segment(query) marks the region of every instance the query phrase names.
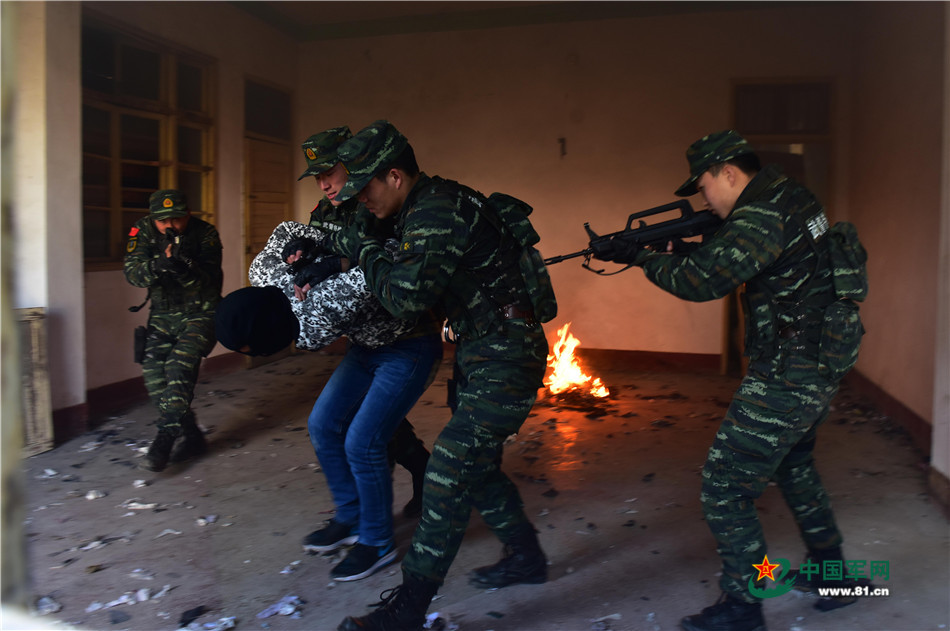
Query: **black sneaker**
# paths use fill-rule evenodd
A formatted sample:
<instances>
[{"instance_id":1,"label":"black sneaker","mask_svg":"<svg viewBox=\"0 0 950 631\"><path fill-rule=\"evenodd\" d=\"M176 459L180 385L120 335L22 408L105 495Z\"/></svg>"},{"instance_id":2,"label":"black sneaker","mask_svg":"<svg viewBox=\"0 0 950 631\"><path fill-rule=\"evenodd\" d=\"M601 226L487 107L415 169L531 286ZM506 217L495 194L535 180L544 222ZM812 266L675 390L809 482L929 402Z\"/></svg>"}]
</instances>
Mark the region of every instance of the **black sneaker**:
<instances>
[{"instance_id":1,"label":"black sneaker","mask_svg":"<svg viewBox=\"0 0 950 631\"><path fill-rule=\"evenodd\" d=\"M356 531L356 526L343 524L332 519L327 522L325 527L309 534L303 541L303 547L306 552L320 553L333 551L341 547L355 544L359 540Z\"/></svg>"},{"instance_id":2,"label":"black sneaker","mask_svg":"<svg viewBox=\"0 0 950 631\"><path fill-rule=\"evenodd\" d=\"M748 603L723 593L717 603L703 609L702 613L686 617L681 620L681 627L686 631L767 631L762 613L761 603Z\"/></svg>"},{"instance_id":3,"label":"black sneaker","mask_svg":"<svg viewBox=\"0 0 950 631\"><path fill-rule=\"evenodd\" d=\"M331 578L337 581L353 581L368 577L380 569L394 562L397 556L397 551L392 543L386 546L378 547L357 543L349 552L344 560L331 570L330 574Z\"/></svg>"}]
</instances>

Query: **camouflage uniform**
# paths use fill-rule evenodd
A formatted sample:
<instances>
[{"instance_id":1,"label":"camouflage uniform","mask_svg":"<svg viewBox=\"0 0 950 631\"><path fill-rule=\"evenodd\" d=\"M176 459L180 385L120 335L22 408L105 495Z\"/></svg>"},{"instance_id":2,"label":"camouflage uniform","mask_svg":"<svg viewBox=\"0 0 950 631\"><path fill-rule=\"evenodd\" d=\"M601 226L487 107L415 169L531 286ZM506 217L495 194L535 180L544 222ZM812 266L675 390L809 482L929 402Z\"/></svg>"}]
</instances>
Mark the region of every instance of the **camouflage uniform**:
<instances>
[{"instance_id":1,"label":"camouflage uniform","mask_svg":"<svg viewBox=\"0 0 950 631\"><path fill-rule=\"evenodd\" d=\"M771 479L777 482L810 551L834 550L842 543L827 495L815 468L812 454L818 426L825 420L841 378L854 363L863 330L855 303L836 297L823 208L808 190L788 178L774 165L758 172L744 190L720 230L689 255L646 254L638 259L649 281L681 298L698 302L720 298L745 285L743 300L749 368L716 435L703 470L701 499L706 520L716 539L723 566L720 586L725 593L746 602L756 602L748 587L754 563L761 563L767 546L754 504ZM701 163L678 194L695 194L695 181L710 165Z\"/></svg>"},{"instance_id":2,"label":"camouflage uniform","mask_svg":"<svg viewBox=\"0 0 950 631\"><path fill-rule=\"evenodd\" d=\"M214 311L221 298L222 278L222 246L215 226L191 216L182 235L181 252L193 262L188 271L180 275L156 272L155 262L165 249L164 237L154 226L153 217L149 215L138 221L130 232L123 272L129 283L137 287L148 288L151 303L143 369L144 382L151 400L159 412L158 428L177 436L184 427L195 425L194 416L190 408L201 360L215 346L214 325Z\"/></svg>"},{"instance_id":3,"label":"camouflage uniform","mask_svg":"<svg viewBox=\"0 0 950 631\"><path fill-rule=\"evenodd\" d=\"M397 317L413 318L433 307L443 310L458 338L456 357L460 378L457 409L435 443L427 472L422 516L410 550L403 562L404 571L441 584L457 552L473 506L500 540L508 541L515 532L529 524L517 488L500 468L504 439L519 430L534 402L543 377L548 347L541 325L529 318L504 319L498 313L505 304L523 308L529 304L517 263L519 251L485 219L480 209L487 203L482 195L455 182L421 175L397 217L396 231L400 244L396 257L390 257L381 245L369 244L359 255L367 282L384 306Z\"/></svg>"}]
</instances>

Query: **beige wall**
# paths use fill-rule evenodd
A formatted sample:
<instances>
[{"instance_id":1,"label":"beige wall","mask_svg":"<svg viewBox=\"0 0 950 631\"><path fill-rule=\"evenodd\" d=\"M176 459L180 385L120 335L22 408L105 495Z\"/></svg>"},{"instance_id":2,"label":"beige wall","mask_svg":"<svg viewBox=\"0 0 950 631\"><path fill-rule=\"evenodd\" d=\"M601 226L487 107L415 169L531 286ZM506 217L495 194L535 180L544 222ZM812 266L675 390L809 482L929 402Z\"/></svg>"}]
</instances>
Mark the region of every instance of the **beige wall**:
<instances>
[{"instance_id":1,"label":"beige wall","mask_svg":"<svg viewBox=\"0 0 950 631\"><path fill-rule=\"evenodd\" d=\"M838 9L821 7L684 15L462 32L369 38L303 46L302 56L347 69L333 77L332 85L344 98L326 100L326 84L299 79L300 137L341 123L357 129L379 118L387 118L410 138L424 171L461 180L487 193L499 190L521 197L536 208L532 219L542 237L541 250L547 256L584 249L588 241L581 225L587 220L598 233L620 230L629 213L675 200L672 191L686 178L685 148L700 135L731 126L731 82L738 78L830 77L846 87L852 64L848 18ZM595 277L574 260L551 267L561 315L547 326L550 334L568 320L583 347L698 353L720 352L720 303L687 304L653 287L638 269L613 277ZM839 144L844 144L847 108L838 112ZM304 197L297 207L301 218L312 208L313 198ZM845 169L838 164L837 180L846 183ZM566 156L560 156L560 137L566 138ZM844 194L838 194L836 206L844 206Z\"/></svg>"},{"instance_id":2,"label":"beige wall","mask_svg":"<svg viewBox=\"0 0 950 631\"><path fill-rule=\"evenodd\" d=\"M941 180L947 166L942 160L943 127L947 110L941 99L944 73L942 48L934 44L941 41L945 27L942 3L869 3L859 15L855 45L855 107L851 118L853 143L848 149L853 173L847 191L869 258L870 293L862 314L867 331L858 366L860 371L923 418L932 421L937 317L937 295L941 290L938 272Z\"/></svg>"}]
</instances>

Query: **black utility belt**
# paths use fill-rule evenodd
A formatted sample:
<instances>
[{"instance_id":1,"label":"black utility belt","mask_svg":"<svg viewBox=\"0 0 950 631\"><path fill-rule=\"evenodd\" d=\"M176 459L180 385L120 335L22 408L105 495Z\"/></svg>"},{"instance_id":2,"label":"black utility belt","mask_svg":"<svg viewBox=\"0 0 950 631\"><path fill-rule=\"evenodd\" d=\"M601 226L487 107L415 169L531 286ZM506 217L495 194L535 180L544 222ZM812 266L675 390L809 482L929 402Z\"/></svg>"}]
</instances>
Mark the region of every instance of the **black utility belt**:
<instances>
[{"instance_id":1,"label":"black utility belt","mask_svg":"<svg viewBox=\"0 0 950 631\"><path fill-rule=\"evenodd\" d=\"M520 319L524 320L529 324L533 324L537 322L533 310L529 309L521 309L518 305L510 304L500 308L498 312L503 320L516 320Z\"/></svg>"}]
</instances>

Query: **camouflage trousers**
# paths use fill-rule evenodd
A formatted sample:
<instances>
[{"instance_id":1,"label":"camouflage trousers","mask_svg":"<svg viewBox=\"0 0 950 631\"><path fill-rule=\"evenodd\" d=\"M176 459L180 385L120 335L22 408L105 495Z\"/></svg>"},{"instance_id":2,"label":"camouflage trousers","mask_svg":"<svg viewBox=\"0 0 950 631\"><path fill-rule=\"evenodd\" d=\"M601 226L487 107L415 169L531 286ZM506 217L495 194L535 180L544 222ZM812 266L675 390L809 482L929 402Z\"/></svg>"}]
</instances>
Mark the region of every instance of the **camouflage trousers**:
<instances>
[{"instance_id":1,"label":"camouflage trousers","mask_svg":"<svg viewBox=\"0 0 950 631\"><path fill-rule=\"evenodd\" d=\"M451 419L435 441L426 471L423 495L423 511L409 550L402 564L403 570L417 578L442 583L457 553L469 521L472 508L476 509L493 533L503 542L529 522L516 486L501 469L503 444L507 437L519 430L535 402L544 375L548 346L540 326L529 327L519 320L507 324L512 329L507 336L490 335L474 340L460 339L456 355L458 367L458 405Z\"/></svg>"},{"instance_id":2,"label":"camouflage trousers","mask_svg":"<svg viewBox=\"0 0 950 631\"><path fill-rule=\"evenodd\" d=\"M158 428L179 434L183 423L194 422L190 410L201 359L211 351L215 344L213 313L204 312L196 314L153 311L149 317L143 369L144 382L151 401L159 413Z\"/></svg>"},{"instance_id":3,"label":"camouflage trousers","mask_svg":"<svg viewBox=\"0 0 950 631\"><path fill-rule=\"evenodd\" d=\"M818 377L817 361L792 357L783 375L764 375L751 370L742 381L711 446L702 474L701 500L706 520L715 538L722 563L721 590L747 602L758 601L749 592L749 578L758 573L751 565L761 563L766 553L766 543L754 503L771 481L775 481L792 513L804 542L809 550L822 550L841 546L842 538L837 528L829 500L814 464L813 454L818 426L827 418L831 402L838 389L838 383Z\"/></svg>"}]
</instances>

